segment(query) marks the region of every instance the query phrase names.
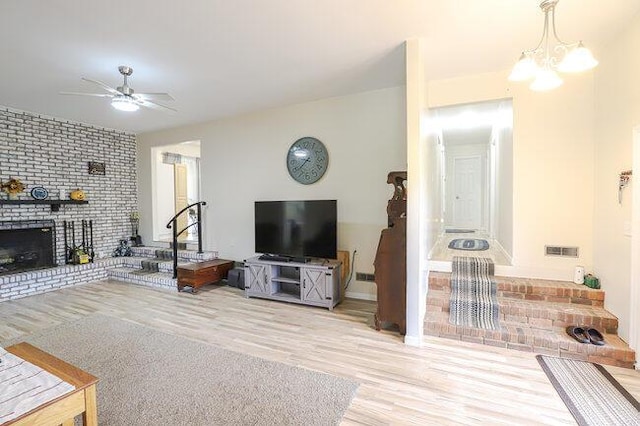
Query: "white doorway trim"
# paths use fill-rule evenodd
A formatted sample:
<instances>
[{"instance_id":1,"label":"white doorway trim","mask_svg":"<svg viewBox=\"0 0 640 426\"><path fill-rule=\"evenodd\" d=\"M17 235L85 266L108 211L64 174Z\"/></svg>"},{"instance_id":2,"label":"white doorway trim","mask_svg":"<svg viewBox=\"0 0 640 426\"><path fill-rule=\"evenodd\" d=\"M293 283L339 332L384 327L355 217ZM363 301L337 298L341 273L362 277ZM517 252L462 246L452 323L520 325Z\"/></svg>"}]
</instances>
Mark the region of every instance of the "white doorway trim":
<instances>
[{"instance_id":1,"label":"white doorway trim","mask_svg":"<svg viewBox=\"0 0 640 426\"><path fill-rule=\"evenodd\" d=\"M630 295L630 323L629 344L636 352L636 362L638 359L638 353L640 349L640 124L633 129L633 157L632 168L634 173L631 179L632 197L632 230L631 253L631 272ZM636 369L640 368L636 363Z\"/></svg>"}]
</instances>

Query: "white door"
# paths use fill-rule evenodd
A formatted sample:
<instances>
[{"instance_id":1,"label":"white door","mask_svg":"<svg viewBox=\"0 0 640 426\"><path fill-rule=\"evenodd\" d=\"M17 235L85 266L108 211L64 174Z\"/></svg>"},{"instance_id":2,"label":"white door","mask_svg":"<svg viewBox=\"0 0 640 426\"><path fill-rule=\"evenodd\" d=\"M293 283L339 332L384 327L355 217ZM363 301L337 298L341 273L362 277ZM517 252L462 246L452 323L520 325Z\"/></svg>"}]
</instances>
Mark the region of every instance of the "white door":
<instances>
[{"instance_id":1,"label":"white door","mask_svg":"<svg viewBox=\"0 0 640 426\"><path fill-rule=\"evenodd\" d=\"M453 222L453 226L457 227L475 229L480 229L482 221L482 189L481 156L473 156L471 157L457 157L453 159Z\"/></svg>"},{"instance_id":2,"label":"white door","mask_svg":"<svg viewBox=\"0 0 640 426\"><path fill-rule=\"evenodd\" d=\"M183 164L174 164L174 183L175 215L188 205L187 188L187 167ZM176 225L178 233L185 228L188 223L186 211L179 216ZM187 239L187 231L178 237L179 242Z\"/></svg>"}]
</instances>

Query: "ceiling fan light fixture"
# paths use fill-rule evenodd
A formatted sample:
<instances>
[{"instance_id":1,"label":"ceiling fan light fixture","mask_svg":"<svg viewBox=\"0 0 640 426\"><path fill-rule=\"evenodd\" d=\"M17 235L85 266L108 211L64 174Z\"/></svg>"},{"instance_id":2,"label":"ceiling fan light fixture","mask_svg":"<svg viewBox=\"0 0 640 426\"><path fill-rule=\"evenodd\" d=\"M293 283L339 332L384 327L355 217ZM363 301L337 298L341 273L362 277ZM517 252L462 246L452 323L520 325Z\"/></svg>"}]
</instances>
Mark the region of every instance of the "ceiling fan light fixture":
<instances>
[{"instance_id":1,"label":"ceiling fan light fixture","mask_svg":"<svg viewBox=\"0 0 640 426\"><path fill-rule=\"evenodd\" d=\"M575 43L567 43L558 38L555 22L555 9L559 0L541 0L540 7L544 14L544 24L541 39L535 48L524 51L509 76L509 81L526 81L536 77L529 87L533 90L538 91L552 90L562 85L563 81L556 71L571 73L582 72L593 68L599 64L591 52L583 45L582 41Z\"/></svg>"},{"instance_id":2,"label":"ceiling fan light fixture","mask_svg":"<svg viewBox=\"0 0 640 426\"><path fill-rule=\"evenodd\" d=\"M131 112L137 111L140 107L134 101L128 98L122 96L120 97L114 97L111 102L111 106L116 109L120 111Z\"/></svg>"}]
</instances>

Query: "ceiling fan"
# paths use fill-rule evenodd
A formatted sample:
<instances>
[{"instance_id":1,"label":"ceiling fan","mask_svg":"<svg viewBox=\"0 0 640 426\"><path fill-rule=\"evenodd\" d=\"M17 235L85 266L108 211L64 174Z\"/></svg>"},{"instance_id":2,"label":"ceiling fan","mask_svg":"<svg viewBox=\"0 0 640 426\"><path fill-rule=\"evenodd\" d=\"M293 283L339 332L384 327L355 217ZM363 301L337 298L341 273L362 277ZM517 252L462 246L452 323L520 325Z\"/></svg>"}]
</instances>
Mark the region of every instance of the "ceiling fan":
<instances>
[{"instance_id":1,"label":"ceiling fan","mask_svg":"<svg viewBox=\"0 0 640 426\"><path fill-rule=\"evenodd\" d=\"M95 84L99 86L108 93L61 92L60 95L75 95L111 98L111 106L118 110L131 112L138 110L140 106L160 110L177 112L177 110L155 102L156 100L173 101L173 97L167 93L135 93L133 89L128 85L128 78L133 73L133 69L128 66L119 66L118 69L123 76L124 80L122 85L114 89L103 82L82 77L82 80Z\"/></svg>"}]
</instances>

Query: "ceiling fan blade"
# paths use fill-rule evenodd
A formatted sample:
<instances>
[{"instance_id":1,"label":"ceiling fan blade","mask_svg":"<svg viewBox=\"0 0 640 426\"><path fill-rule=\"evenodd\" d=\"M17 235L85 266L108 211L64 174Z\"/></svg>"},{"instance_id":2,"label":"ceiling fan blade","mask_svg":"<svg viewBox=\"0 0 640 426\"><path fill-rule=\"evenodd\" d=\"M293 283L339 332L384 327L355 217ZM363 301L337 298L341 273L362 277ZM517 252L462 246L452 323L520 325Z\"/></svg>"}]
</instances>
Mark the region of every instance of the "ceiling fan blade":
<instances>
[{"instance_id":1,"label":"ceiling fan blade","mask_svg":"<svg viewBox=\"0 0 640 426\"><path fill-rule=\"evenodd\" d=\"M148 100L138 99L136 99L136 103L142 106L149 108L160 110L175 112L177 112L177 110Z\"/></svg>"},{"instance_id":2,"label":"ceiling fan blade","mask_svg":"<svg viewBox=\"0 0 640 426\"><path fill-rule=\"evenodd\" d=\"M134 93L133 95L134 97L139 98L143 100L156 100L173 101L175 100L170 94L166 93Z\"/></svg>"},{"instance_id":3,"label":"ceiling fan blade","mask_svg":"<svg viewBox=\"0 0 640 426\"><path fill-rule=\"evenodd\" d=\"M101 94L93 93L73 92L59 92L60 95L76 95L83 96L102 97L107 97L109 98L114 97L110 94Z\"/></svg>"},{"instance_id":4,"label":"ceiling fan blade","mask_svg":"<svg viewBox=\"0 0 640 426\"><path fill-rule=\"evenodd\" d=\"M115 89L109 86L104 83L99 81L86 78L83 77L82 80L95 84L101 87L108 92L115 95L121 95L122 93Z\"/></svg>"}]
</instances>

